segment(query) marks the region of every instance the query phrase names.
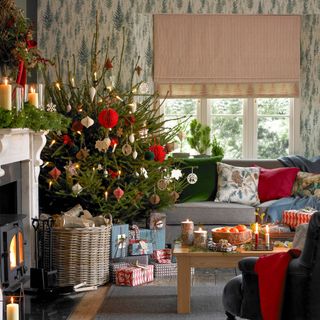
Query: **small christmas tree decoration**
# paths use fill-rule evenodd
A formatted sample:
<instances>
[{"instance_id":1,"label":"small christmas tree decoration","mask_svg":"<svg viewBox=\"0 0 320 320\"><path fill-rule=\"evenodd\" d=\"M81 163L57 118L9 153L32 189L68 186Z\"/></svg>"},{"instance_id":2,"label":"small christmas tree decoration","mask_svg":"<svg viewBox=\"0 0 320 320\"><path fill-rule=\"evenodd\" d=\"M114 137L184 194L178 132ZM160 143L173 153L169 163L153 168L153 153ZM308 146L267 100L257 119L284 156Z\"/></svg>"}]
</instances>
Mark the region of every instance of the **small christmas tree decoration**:
<instances>
[{"instance_id":1,"label":"small christmas tree decoration","mask_svg":"<svg viewBox=\"0 0 320 320\"><path fill-rule=\"evenodd\" d=\"M69 161L69 164L64 167L66 171L67 171L70 176L74 176L78 174L77 170L78 166L77 164L72 163L72 161Z\"/></svg>"},{"instance_id":2,"label":"small christmas tree decoration","mask_svg":"<svg viewBox=\"0 0 320 320\"><path fill-rule=\"evenodd\" d=\"M195 184L197 182L198 178L197 176L193 171L194 168L192 166L191 173L187 176L187 180L189 184Z\"/></svg>"},{"instance_id":3,"label":"small christmas tree decoration","mask_svg":"<svg viewBox=\"0 0 320 320\"><path fill-rule=\"evenodd\" d=\"M152 205L156 205L160 203L160 199L159 195L158 195L155 193L151 195L149 199L149 200Z\"/></svg>"},{"instance_id":4,"label":"small christmas tree decoration","mask_svg":"<svg viewBox=\"0 0 320 320\"><path fill-rule=\"evenodd\" d=\"M109 70L113 68L112 62L110 58L107 58L106 62L105 63L105 67L108 71Z\"/></svg>"},{"instance_id":5,"label":"small christmas tree decoration","mask_svg":"<svg viewBox=\"0 0 320 320\"><path fill-rule=\"evenodd\" d=\"M53 178L51 179L57 180L61 174L61 171L56 167L54 167L49 173L49 175Z\"/></svg>"},{"instance_id":6,"label":"small christmas tree decoration","mask_svg":"<svg viewBox=\"0 0 320 320\"><path fill-rule=\"evenodd\" d=\"M132 113L135 113L137 109L137 105L136 102L132 102L134 103L130 103L129 105Z\"/></svg>"},{"instance_id":7,"label":"small christmas tree decoration","mask_svg":"<svg viewBox=\"0 0 320 320\"><path fill-rule=\"evenodd\" d=\"M144 82L140 84L139 88L139 92L142 94L147 94L149 90L149 85L145 82Z\"/></svg>"},{"instance_id":8,"label":"small christmas tree decoration","mask_svg":"<svg viewBox=\"0 0 320 320\"><path fill-rule=\"evenodd\" d=\"M94 98L96 94L96 89L94 87L90 87L89 91L91 102L95 101L94 100Z\"/></svg>"},{"instance_id":9,"label":"small christmas tree decoration","mask_svg":"<svg viewBox=\"0 0 320 320\"><path fill-rule=\"evenodd\" d=\"M129 156L132 152L132 147L128 144L127 143L123 145L122 150L122 151L125 156Z\"/></svg>"},{"instance_id":10,"label":"small christmas tree decoration","mask_svg":"<svg viewBox=\"0 0 320 320\"><path fill-rule=\"evenodd\" d=\"M132 145L135 141L135 137L133 133L132 132L129 136L129 140Z\"/></svg>"},{"instance_id":11,"label":"small christmas tree decoration","mask_svg":"<svg viewBox=\"0 0 320 320\"><path fill-rule=\"evenodd\" d=\"M157 182L157 186L159 190L163 191L167 189L168 185L168 182L164 179L163 178L161 179Z\"/></svg>"},{"instance_id":12,"label":"small christmas tree decoration","mask_svg":"<svg viewBox=\"0 0 320 320\"><path fill-rule=\"evenodd\" d=\"M83 188L79 183L75 183L77 184L73 185L72 189L73 193L77 196L83 189Z\"/></svg>"},{"instance_id":13,"label":"small christmas tree decoration","mask_svg":"<svg viewBox=\"0 0 320 320\"><path fill-rule=\"evenodd\" d=\"M48 104L47 103L46 110L49 112L56 112L56 105L51 102Z\"/></svg>"},{"instance_id":14,"label":"small christmas tree decoration","mask_svg":"<svg viewBox=\"0 0 320 320\"><path fill-rule=\"evenodd\" d=\"M123 127L122 129L121 127L117 129L117 133L115 134L119 137L122 137L123 133Z\"/></svg>"},{"instance_id":15,"label":"small christmas tree decoration","mask_svg":"<svg viewBox=\"0 0 320 320\"><path fill-rule=\"evenodd\" d=\"M150 152L149 150L145 152L144 156L145 160L149 160L150 161L155 159L155 155L151 150Z\"/></svg>"},{"instance_id":16,"label":"small christmas tree decoration","mask_svg":"<svg viewBox=\"0 0 320 320\"><path fill-rule=\"evenodd\" d=\"M135 148L132 154L133 159L136 159L138 155L137 150L136 152Z\"/></svg>"},{"instance_id":17,"label":"small christmas tree decoration","mask_svg":"<svg viewBox=\"0 0 320 320\"><path fill-rule=\"evenodd\" d=\"M179 169L173 169L171 172L171 178L176 179L174 180L179 180L183 175L181 170Z\"/></svg>"},{"instance_id":18,"label":"small christmas tree decoration","mask_svg":"<svg viewBox=\"0 0 320 320\"><path fill-rule=\"evenodd\" d=\"M83 148L78 151L80 152L77 152L76 157L79 160L85 160L89 155L89 151L91 151L85 148Z\"/></svg>"},{"instance_id":19,"label":"small christmas tree decoration","mask_svg":"<svg viewBox=\"0 0 320 320\"><path fill-rule=\"evenodd\" d=\"M97 140L95 144L95 148L97 149L101 152L106 152L109 147L110 143L108 146L108 142L104 139L105 140Z\"/></svg>"},{"instance_id":20,"label":"small christmas tree decoration","mask_svg":"<svg viewBox=\"0 0 320 320\"><path fill-rule=\"evenodd\" d=\"M101 125L106 128L112 128L117 125L119 116L118 115L118 114L114 109L110 108L106 109L103 109L100 113L98 117L98 120Z\"/></svg>"},{"instance_id":21,"label":"small christmas tree decoration","mask_svg":"<svg viewBox=\"0 0 320 320\"><path fill-rule=\"evenodd\" d=\"M119 187L117 187L113 192L114 195L118 202L119 202L123 195L124 195L124 191Z\"/></svg>"},{"instance_id":22,"label":"small christmas tree decoration","mask_svg":"<svg viewBox=\"0 0 320 320\"><path fill-rule=\"evenodd\" d=\"M136 73L137 71L138 76L140 76L142 69L140 66L137 66L135 69Z\"/></svg>"},{"instance_id":23,"label":"small christmas tree decoration","mask_svg":"<svg viewBox=\"0 0 320 320\"><path fill-rule=\"evenodd\" d=\"M81 120L81 124L85 127L87 128L91 127L94 123L94 120L88 116L87 116Z\"/></svg>"},{"instance_id":24,"label":"small christmas tree decoration","mask_svg":"<svg viewBox=\"0 0 320 320\"><path fill-rule=\"evenodd\" d=\"M178 192L174 191L172 191L170 195L172 198L175 203L179 198L180 196Z\"/></svg>"},{"instance_id":25,"label":"small christmas tree decoration","mask_svg":"<svg viewBox=\"0 0 320 320\"><path fill-rule=\"evenodd\" d=\"M158 162L163 162L165 160L166 154L164 147L160 145L154 145L149 148L150 152L151 150L154 154L154 160Z\"/></svg>"},{"instance_id":26,"label":"small christmas tree decoration","mask_svg":"<svg viewBox=\"0 0 320 320\"><path fill-rule=\"evenodd\" d=\"M69 103L66 107L66 112L69 113L72 109L72 107Z\"/></svg>"},{"instance_id":27,"label":"small christmas tree decoration","mask_svg":"<svg viewBox=\"0 0 320 320\"><path fill-rule=\"evenodd\" d=\"M72 125L71 129L76 132L81 132L83 130L83 126L81 122L77 120L75 120L72 124Z\"/></svg>"},{"instance_id":28,"label":"small christmas tree decoration","mask_svg":"<svg viewBox=\"0 0 320 320\"><path fill-rule=\"evenodd\" d=\"M103 172L104 178L108 178L108 170L104 170L104 174Z\"/></svg>"}]
</instances>

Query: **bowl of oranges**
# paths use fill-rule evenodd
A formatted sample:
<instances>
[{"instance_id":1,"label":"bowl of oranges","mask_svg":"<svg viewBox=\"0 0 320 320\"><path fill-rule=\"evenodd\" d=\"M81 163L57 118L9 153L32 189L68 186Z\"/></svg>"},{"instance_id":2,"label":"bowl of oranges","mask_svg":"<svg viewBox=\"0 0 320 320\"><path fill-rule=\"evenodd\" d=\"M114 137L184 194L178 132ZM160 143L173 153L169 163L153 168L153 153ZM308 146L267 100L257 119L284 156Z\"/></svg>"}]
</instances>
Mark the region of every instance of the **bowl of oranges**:
<instances>
[{"instance_id":1,"label":"bowl of oranges","mask_svg":"<svg viewBox=\"0 0 320 320\"><path fill-rule=\"evenodd\" d=\"M224 239L228 240L229 243L233 245L238 245L246 243L251 241L252 239L252 231L244 225L240 224L241 225L233 226L227 226L223 227L215 228L211 230L212 234L212 240L215 242L219 242L220 239Z\"/></svg>"}]
</instances>

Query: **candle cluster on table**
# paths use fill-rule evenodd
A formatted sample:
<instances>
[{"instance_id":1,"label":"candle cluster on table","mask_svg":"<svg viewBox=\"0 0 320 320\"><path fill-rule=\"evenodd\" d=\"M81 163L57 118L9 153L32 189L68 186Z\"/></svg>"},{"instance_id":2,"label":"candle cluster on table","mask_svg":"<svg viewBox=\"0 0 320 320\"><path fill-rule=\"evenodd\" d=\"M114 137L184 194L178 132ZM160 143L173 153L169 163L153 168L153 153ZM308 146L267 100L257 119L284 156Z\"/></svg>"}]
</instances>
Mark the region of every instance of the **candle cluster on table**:
<instances>
[{"instance_id":1,"label":"candle cluster on table","mask_svg":"<svg viewBox=\"0 0 320 320\"><path fill-rule=\"evenodd\" d=\"M199 229L194 231L194 243L193 243L195 247L204 248L208 247L207 246L207 231L202 229L201 226Z\"/></svg>"},{"instance_id":2,"label":"candle cluster on table","mask_svg":"<svg viewBox=\"0 0 320 320\"><path fill-rule=\"evenodd\" d=\"M181 241L182 245L191 245L193 244L193 240L194 234L193 235L194 227L194 222L188 219L186 220L181 222Z\"/></svg>"}]
</instances>

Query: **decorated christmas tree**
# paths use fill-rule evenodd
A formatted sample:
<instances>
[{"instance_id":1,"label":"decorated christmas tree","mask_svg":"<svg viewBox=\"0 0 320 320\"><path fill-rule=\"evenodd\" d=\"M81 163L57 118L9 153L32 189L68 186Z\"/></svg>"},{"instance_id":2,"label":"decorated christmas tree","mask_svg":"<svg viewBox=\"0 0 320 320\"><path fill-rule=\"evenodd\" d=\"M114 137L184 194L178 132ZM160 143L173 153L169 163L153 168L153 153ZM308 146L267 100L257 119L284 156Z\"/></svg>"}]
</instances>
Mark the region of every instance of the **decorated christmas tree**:
<instances>
[{"instance_id":1,"label":"decorated christmas tree","mask_svg":"<svg viewBox=\"0 0 320 320\"><path fill-rule=\"evenodd\" d=\"M41 172L40 181L41 186L40 203L43 212L56 213L67 210L78 203L95 215L111 213L114 219L128 222L148 217L151 211L171 205L178 199L184 181L181 177L181 171L174 166L172 160L167 157L167 147L179 131L178 127L167 129L159 111L160 106L157 94L148 94L146 83L142 82L133 83L133 79L139 77L141 70L137 62L132 68L131 87L126 90L121 87L121 58L115 75L114 60L106 54L103 58L97 49L98 37L98 27L93 38L90 66L87 69L86 80L79 82L75 77L75 62L71 69L68 63L68 77L64 80L59 71L61 67L57 64L57 80L50 83L49 76L45 74L48 109L56 110L72 120L67 132L50 132L47 137L47 144L41 155L44 162Z\"/></svg>"}]
</instances>

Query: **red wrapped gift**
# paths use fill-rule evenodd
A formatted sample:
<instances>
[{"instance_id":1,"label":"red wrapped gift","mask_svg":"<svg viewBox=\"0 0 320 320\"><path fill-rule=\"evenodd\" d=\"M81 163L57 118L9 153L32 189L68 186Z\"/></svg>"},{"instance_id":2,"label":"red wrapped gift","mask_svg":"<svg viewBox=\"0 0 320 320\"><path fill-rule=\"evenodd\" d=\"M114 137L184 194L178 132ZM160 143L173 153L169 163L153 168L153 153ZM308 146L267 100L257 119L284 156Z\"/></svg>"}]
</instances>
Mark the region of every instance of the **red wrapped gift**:
<instances>
[{"instance_id":1,"label":"red wrapped gift","mask_svg":"<svg viewBox=\"0 0 320 320\"><path fill-rule=\"evenodd\" d=\"M158 263L162 264L166 264L171 263L172 254L172 250L170 249L162 249L158 250L154 250L152 254L152 259L156 261Z\"/></svg>"},{"instance_id":2,"label":"red wrapped gift","mask_svg":"<svg viewBox=\"0 0 320 320\"><path fill-rule=\"evenodd\" d=\"M116 285L127 286L136 286L145 283L153 281L154 277L154 266L152 265L136 265L138 266L127 267L119 269L116 272Z\"/></svg>"},{"instance_id":3,"label":"red wrapped gift","mask_svg":"<svg viewBox=\"0 0 320 320\"><path fill-rule=\"evenodd\" d=\"M306 209L290 210L284 210L282 216L282 221L283 223L288 225L292 228L294 228L299 225L305 223L309 223L313 213L317 211L311 208L304 208Z\"/></svg>"}]
</instances>

